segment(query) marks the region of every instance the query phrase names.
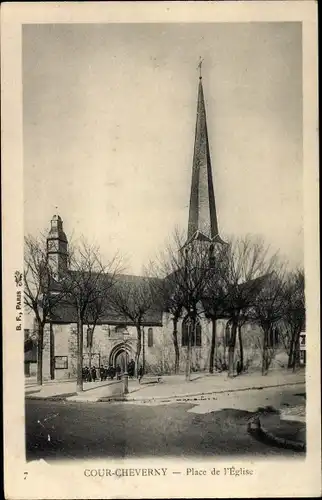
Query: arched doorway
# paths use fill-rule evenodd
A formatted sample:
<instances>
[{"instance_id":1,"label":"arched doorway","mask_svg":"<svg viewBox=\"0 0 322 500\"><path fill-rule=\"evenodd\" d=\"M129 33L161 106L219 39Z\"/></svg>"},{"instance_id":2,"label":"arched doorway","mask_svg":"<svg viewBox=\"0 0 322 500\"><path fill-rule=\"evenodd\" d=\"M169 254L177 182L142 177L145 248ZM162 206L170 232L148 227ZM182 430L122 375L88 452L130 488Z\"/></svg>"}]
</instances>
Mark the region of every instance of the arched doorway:
<instances>
[{"instance_id":1,"label":"arched doorway","mask_svg":"<svg viewBox=\"0 0 322 500\"><path fill-rule=\"evenodd\" d=\"M121 369L121 371L123 374L126 370L127 372L127 366L129 361L128 358L128 354L125 350L117 353L115 357L115 365L117 366L119 365Z\"/></svg>"},{"instance_id":2,"label":"arched doorway","mask_svg":"<svg viewBox=\"0 0 322 500\"><path fill-rule=\"evenodd\" d=\"M126 367L132 358L133 360L135 356L135 355L131 347L127 344L123 342L122 342L118 344L111 350L109 358L109 364L115 368L118 364L121 368L122 372L124 372Z\"/></svg>"}]
</instances>

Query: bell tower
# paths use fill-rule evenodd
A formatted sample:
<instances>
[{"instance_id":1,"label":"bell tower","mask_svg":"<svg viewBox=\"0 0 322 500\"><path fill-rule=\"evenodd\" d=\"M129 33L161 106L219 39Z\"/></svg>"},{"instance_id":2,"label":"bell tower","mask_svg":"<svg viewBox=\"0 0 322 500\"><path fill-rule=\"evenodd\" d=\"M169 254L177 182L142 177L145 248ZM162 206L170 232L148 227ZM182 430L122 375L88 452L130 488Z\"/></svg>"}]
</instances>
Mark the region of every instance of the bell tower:
<instances>
[{"instance_id":1,"label":"bell tower","mask_svg":"<svg viewBox=\"0 0 322 500\"><path fill-rule=\"evenodd\" d=\"M67 270L68 264L68 241L66 235L63 230L63 221L59 215L54 215L51 220L51 227L47 239L47 253L49 261L52 267L54 278L58 279L65 270Z\"/></svg>"},{"instance_id":2,"label":"bell tower","mask_svg":"<svg viewBox=\"0 0 322 500\"><path fill-rule=\"evenodd\" d=\"M198 66L200 71L199 80L197 104L197 111L192 172L189 212L187 240L184 246L185 252L190 245L200 244L209 246L209 255L211 259L218 246L225 244L219 234L213 180L207 125L206 112L202 79L201 70L202 60Z\"/></svg>"}]
</instances>

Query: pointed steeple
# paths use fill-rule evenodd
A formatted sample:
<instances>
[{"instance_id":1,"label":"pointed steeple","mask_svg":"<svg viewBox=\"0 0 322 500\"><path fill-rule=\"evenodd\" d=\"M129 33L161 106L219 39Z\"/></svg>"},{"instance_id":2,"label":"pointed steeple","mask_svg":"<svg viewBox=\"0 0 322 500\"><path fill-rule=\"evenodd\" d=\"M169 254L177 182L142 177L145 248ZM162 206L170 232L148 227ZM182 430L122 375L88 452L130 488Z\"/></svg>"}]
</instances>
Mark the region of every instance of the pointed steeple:
<instances>
[{"instance_id":1,"label":"pointed steeple","mask_svg":"<svg viewBox=\"0 0 322 500\"><path fill-rule=\"evenodd\" d=\"M212 174L211 162L208 137L206 114L201 72L201 66L202 60L198 66L200 70L197 107L197 113L192 173L191 191L190 200L187 243L194 239L204 239L210 241L214 241L223 242L219 236Z\"/></svg>"}]
</instances>

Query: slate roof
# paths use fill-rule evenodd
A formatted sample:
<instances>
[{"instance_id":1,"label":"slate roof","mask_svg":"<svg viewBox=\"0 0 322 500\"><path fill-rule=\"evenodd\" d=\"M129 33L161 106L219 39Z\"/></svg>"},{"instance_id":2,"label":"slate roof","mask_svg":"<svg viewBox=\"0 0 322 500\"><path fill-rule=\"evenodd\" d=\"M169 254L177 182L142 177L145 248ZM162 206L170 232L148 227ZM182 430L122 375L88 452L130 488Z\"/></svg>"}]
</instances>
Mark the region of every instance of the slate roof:
<instances>
[{"instance_id":1,"label":"slate roof","mask_svg":"<svg viewBox=\"0 0 322 500\"><path fill-rule=\"evenodd\" d=\"M66 301L59 304L52 315L52 322L57 323L74 323L77 321L75 308L69 303ZM130 286L140 288L143 284L150 283L151 285L159 280L158 278L123 274L117 276L116 282L111 291L116 289L117 294L117 288L128 284ZM107 303L106 310L98 322L100 324L121 325L125 324L129 325L134 324L128 318L115 311L112 306ZM142 322L143 326L162 326L162 311L164 310L163 305L157 297L152 308L146 313ZM57 291L61 288L57 282L52 285L52 290Z\"/></svg>"},{"instance_id":2,"label":"slate roof","mask_svg":"<svg viewBox=\"0 0 322 500\"><path fill-rule=\"evenodd\" d=\"M158 293L157 290L162 290L161 279L153 277L145 277L134 275L129 275L123 274L117 276L114 290L127 284L132 287L140 287L144 284L149 283L155 285L156 294L154 303L150 310L146 313L142 322L142 326L162 326L162 314L166 309L166 305L162 299L162 294ZM52 322L64 324L76 323L77 320L75 308L69 303L65 301L59 304L52 315ZM107 302L106 310L98 322L98 324L121 325L133 325L129 318L117 312L113 309L112 305ZM258 287L263 286L269 275L265 275L238 285L248 293L252 291L256 293ZM174 276L179 270L170 274L165 280L169 279L169 286L173 282ZM227 318L226 308L223 303L223 310L220 314L220 318ZM59 283L53 283L52 289L56 291L59 290ZM205 305L208 301L206 296L202 301ZM161 286L157 287L159 281Z\"/></svg>"},{"instance_id":3,"label":"slate roof","mask_svg":"<svg viewBox=\"0 0 322 500\"><path fill-rule=\"evenodd\" d=\"M250 303L255 297L259 290L261 290L267 280L268 280L269 274L264 275L240 284L238 286L239 289L238 296L248 297ZM230 319L229 308L230 310L229 298L227 297L223 297L222 302L220 309L217 313L219 319ZM203 297L202 301L205 307L211 307L211 300L207 297Z\"/></svg>"},{"instance_id":4,"label":"slate roof","mask_svg":"<svg viewBox=\"0 0 322 500\"><path fill-rule=\"evenodd\" d=\"M188 233L187 239L190 240L197 231L207 227L209 232L210 240L219 234L215 200L212 172L209 143L208 140L207 121L202 81L201 75L199 81L197 107L197 118L196 123L194 149L192 173L191 190L189 208Z\"/></svg>"},{"instance_id":5,"label":"slate roof","mask_svg":"<svg viewBox=\"0 0 322 500\"><path fill-rule=\"evenodd\" d=\"M268 279L271 274L267 274L263 275L248 281L239 285L241 289L246 292L250 292L252 291L256 292L259 288L264 286L265 283Z\"/></svg>"}]
</instances>

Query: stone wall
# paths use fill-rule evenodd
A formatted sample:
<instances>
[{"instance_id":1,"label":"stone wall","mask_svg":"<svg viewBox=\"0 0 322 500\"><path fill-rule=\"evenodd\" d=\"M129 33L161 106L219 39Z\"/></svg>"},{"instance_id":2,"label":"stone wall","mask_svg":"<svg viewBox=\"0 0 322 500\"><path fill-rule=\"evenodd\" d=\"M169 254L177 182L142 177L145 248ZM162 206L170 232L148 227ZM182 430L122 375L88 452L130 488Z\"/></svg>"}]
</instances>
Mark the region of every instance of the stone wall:
<instances>
[{"instance_id":1,"label":"stone wall","mask_svg":"<svg viewBox=\"0 0 322 500\"><path fill-rule=\"evenodd\" d=\"M152 352L149 352L149 357L147 357L147 364L150 371L160 373L174 373L175 359L175 353L173 341L173 324L170 315L164 313L163 318L163 328L160 329L156 344L153 350L153 357L151 356ZM201 325L202 331L201 342L201 346L193 346L191 354L191 367L192 371L199 371L208 370L209 366L210 349L212 332L212 325L210 321L201 316ZM178 345L180 350L179 367L180 372L184 372L187 352L187 347L182 347L182 320L179 320L177 336L178 340ZM220 338L224 335L226 321L217 321L217 337Z\"/></svg>"},{"instance_id":2,"label":"stone wall","mask_svg":"<svg viewBox=\"0 0 322 500\"><path fill-rule=\"evenodd\" d=\"M126 347L129 359L135 359L137 336L137 332L135 327L129 326L122 330L110 325L97 325L94 331L92 349L92 366L108 365L110 361L111 353L117 354L118 350L117 347ZM77 324L61 325L53 324L54 346L54 356L67 356L68 360L68 367L65 369L55 369L55 379L60 379L75 378L77 371ZM143 337L145 341L145 356L153 365L157 363L159 348L159 339L163 329L153 327L153 335L154 343L153 347L148 347L148 339L147 328L145 328L145 333L142 338L141 360L143 353ZM87 326L84 326L83 339L83 351L84 365L89 364L89 349L87 345ZM49 374L49 364L50 354L46 344L44 351L46 354L46 359L44 363L44 371ZM48 327L48 347L49 345L49 325Z\"/></svg>"},{"instance_id":3,"label":"stone wall","mask_svg":"<svg viewBox=\"0 0 322 500\"><path fill-rule=\"evenodd\" d=\"M150 351L147 359L147 367L151 372L160 373L174 373L175 353L172 336L173 326L170 315L164 314L163 319L163 327L161 330L159 340L154 349L152 358ZM262 334L261 330L258 325L251 324L247 324L242 327L242 334L244 358L244 366L247 371L257 371L261 368L262 360L261 346ZM210 352L212 332L212 322L201 316L202 338L201 347L193 346L191 354L191 371L208 371L210 362ZM228 362L228 347L225 335L227 320L218 320L216 327L216 344L214 366L214 370L222 370L227 368ZM271 363L270 369L286 367L287 363L287 354L282 346L278 346L274 351L274 356ZM187 351L187 347L182 347L182 319L178 323L178 343L180 352L179 371L184 374L185 368ZM237 363L240 357L240 349L237 337L234 359L235 371L237 368Z\"/></svg>"},{"instance_id":4,"label":"stone wall","mask_svg":"<svg viewBox=\"0 0 322 500\"><path fill-rule=\"evenodd\" d=\"M50 331L50 325L46 324L44 328L43 349L43 379L46 380L50 380L51 376L50 372L51 360L51 352Z\"/></svg>"},{"instance_id":5,"label":"stone wall","mask_svg":"<svg viewBox=\"0 0 322 500\"><path fill-rule=\"evenodd\" d=\"M175 354L173 342L173 326L170 315L163 314L163 327L152 327L153 337L153 344L149 346L148 339L148 333L149 327L144 327L144 335L142 335L141 364L143 357L143 338L144 340L145 364L147 373L169 374L174 372ZM97 325L93 336L92 359L92 366L107 365L111 361L115 360L120 348L126 346L128 354L128 359L135 359L137 339L137 332L135 327L129 326L123 328L110 325ZM54 370L55 379L75 378L77 366L77 331L76 324L62 325L54 324L53 329L53 335L54 343L51 355L50 344L50 332L49 325L46 325L44 339L44 378L50 378L50 355L54 361L54 356L67 356L68 362L67 368ZM262 335L259 327L255 325L244 325L243 330L244 362L248 370L259 369L261 365L261 357L260 340ZM201 346L192 346L191 367L192 371L208 371L212 331L212 322L201 316L202 338ZM226 320L219 320L216 327L217 339L215 354L215 368L219 369L228 363L228 350L225 340ZM186 360L187 348L182 346L182 319L178 323L178 343L180 351L180 372L184 373ZM270 368L284 366L287 361L287 356L283 349L277 349L275 357ZM83 347L84 365L88 364L89 350L87 346L87 326L84 326L84 343ZM239 356L239 347L237 338L235 354L235 367Z\"/></svg>"}]
</instances>

